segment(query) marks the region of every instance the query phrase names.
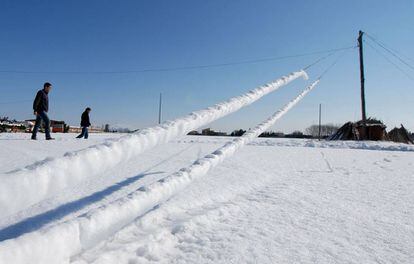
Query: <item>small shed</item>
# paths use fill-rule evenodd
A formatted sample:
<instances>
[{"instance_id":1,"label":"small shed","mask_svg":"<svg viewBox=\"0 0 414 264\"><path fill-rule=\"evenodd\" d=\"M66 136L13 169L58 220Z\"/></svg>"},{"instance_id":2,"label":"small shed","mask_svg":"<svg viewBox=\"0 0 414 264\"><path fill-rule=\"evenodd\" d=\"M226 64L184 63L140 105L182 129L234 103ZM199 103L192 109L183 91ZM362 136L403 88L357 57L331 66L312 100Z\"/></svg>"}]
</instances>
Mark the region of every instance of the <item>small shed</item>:
<instances>
[{"instance_id":1,"label":"small shed","mask_svg":"<svg viewBox=\"0 0 414 264\"><path fill-rule=\"evenodd\" d=\"M370 118L366 120L366 122L365 127L362 121L363 120L356 122L356 127L359 133L360 139L365 140L371 140L375 141L384 140L388 140L388 138L386 130L386 126L379 120L371 118Z\"/></svg>"},{"instance_id":2,"label":"small shed","mask_svg":"<svg viewBox=\"0 0 414 264\"><path fill-rule=\"evenodd\" d=\"M51 120L51 124L50 124L52 132L55 133L64 133L65 131L65 125L66 125L64 121Z\"/></svg>"},{"instance_id":3,"label":"small shed","mask_svg":"<svg viewBox=\"0 0 414 264\"><path fill-rule=\"evenodd\" d=\"M342 127L337 130L337 132L330 137L329 140L372 140L376 141L381 140L387 140L388 138L386 131L386 126L379 120L370 118L365 121L365 126L362 120L355 123L353 122L349 122L345 123Z\"/></svg>"}]
</instances>

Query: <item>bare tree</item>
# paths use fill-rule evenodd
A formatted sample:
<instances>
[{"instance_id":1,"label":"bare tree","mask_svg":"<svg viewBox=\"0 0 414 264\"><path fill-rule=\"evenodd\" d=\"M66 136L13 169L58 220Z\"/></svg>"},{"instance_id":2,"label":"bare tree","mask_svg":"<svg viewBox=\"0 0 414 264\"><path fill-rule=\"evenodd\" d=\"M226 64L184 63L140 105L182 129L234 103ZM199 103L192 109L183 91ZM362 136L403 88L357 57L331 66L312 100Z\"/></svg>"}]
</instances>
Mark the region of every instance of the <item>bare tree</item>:
<instances>
[{"instance_id":1,"label":"bare tree","mask_svg":"<svg viewBox=\"0 0 414 264\"><path fill-rule=\"evenodd\" d=\"M339 128L339 126L338 125L330 124L323 124L325 125L321 125L321 136L324 137L328 137L335 133ZM317 137L319 134L319 126L317 125L312 125L306 129L305 132L308 135L312 135L310 136Z\"/></svg>"}]
</instances>

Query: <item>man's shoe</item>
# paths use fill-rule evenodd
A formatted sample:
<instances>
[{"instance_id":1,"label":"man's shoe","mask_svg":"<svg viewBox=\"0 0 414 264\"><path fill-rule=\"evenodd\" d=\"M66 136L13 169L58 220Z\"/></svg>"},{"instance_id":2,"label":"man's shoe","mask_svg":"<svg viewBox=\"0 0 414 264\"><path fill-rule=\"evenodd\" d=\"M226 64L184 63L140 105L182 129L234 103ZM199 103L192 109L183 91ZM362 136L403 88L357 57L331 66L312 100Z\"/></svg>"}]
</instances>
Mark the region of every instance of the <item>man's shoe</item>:
<instances>
[{"instance_id":1,"label":"man's shoe","mask_svg":"<svg viewBox=\"0 0 414 264\"><path fill-rule=\"evenodd\" d=\"M38 140L34 137L31 137L31 140Z\"/></svg>"},{"instance_id":2,"label":"man's shoe","mask_svg":"<svg viewBox=\"0 0 414 264\"><path fill-rule=\"evenodd\" d=\"M46 140L55 140L55 138L46 138Z\"/></svg>"}]
</instances>

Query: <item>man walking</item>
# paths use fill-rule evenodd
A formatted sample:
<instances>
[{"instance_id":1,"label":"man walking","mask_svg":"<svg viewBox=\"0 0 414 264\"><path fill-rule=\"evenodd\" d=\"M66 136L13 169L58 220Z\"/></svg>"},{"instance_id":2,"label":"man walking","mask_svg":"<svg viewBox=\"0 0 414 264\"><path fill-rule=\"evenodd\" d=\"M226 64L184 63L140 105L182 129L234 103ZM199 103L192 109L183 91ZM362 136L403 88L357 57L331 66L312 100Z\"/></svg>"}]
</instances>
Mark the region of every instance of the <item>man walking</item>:
<instances>
[{"instance_id":1,"label":"man walking","mask_svg":"<svg viewBox=\"0 0 414 264\"><path fill-rule=\"evenodd\" d=\"M81 124L82 130L81 134L76 137L78 138L82 138L83 136L86 140L88 137L88 127L91 125L89 117L89 113L91 112L91 108L87 107L83 113L82 112L81 119Z\"/></svg>"},{"instance_id":2,"label":"man walking","mask_svg":"<svg viewBox=\"0 0 414 264\"><path fill-rule=\"evenodd\" d=\"M42 121L44 122L46 140L52 140L55 138L51 138L50 131L50 121L48 116L47 113L49 109L49 104L48 95L52 88L52 86L50 83L46 82L47 83L44 83L43 89L38 91L34 101L33 103L33 107L34 115L36 116L36 120L35 125L32 132L32 136L31 138L32 140L36 140L37 133Z\"/></svg>"}]
</instances>

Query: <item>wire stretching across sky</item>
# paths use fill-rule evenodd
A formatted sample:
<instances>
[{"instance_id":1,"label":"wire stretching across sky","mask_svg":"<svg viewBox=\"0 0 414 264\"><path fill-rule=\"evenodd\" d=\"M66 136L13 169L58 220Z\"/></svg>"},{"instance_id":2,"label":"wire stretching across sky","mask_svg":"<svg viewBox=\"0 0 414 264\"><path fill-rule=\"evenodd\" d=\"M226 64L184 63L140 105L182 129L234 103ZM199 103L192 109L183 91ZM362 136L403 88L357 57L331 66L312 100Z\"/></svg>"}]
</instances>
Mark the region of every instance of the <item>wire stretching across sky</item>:
<instances>
[{"instance_id":1,"label":"wire stretching across sky","mask_svg":"<svg viewBox=\"0 0 414 264\"><path fill-rule=\"evenodd\" d=\"M355 49L357 47L353 46L355 47L344 48L332 50L329 51L330 53L321 57L320 57L308 65L303 68L303 70L307 70L318 64L324 60L332 56L338 52L342 51L341 55L338 57L343 57L344 54L348 51ZM33 100L31 99L23 99L21 100L16 100L12 101L0 102L0 105L5 105L9 104L22 103L30 102ZM327 70L318 78L321 78ZM331 65L332 68L335 65ZM333 64L336 64L337 60L336 62ZM339 59L340 58L336 59L339 60Z\"/></svg>"},{"instance_id":2,"label":"wire stretching across sky","mask_svg":"<svg viewBox=\"0 0 414 264\"><path fill-rule=\"evenodd\" d=\"M403 59L401 55L398 55L399 52L395 51L395 49L388 48L381 42L370 35L364 32L367 37L375 43L386 51L402 63L413 70L414 70L414 66L409 63Z\"/></svg>"},{"instance_id":3,"label":"wire stretching across sky","mask_svg":"<svg viewBox=\"0 0 414 264\"><path fill-rule=\"evenodd\" d=\"M342 59L349 50L345 50L330 64L329 64L327 68L321 73L317 79L320 80L321 80L323 76L324 77L327 73L328 72Z\"/></svg>"},{"instance_id":4,"label":"wire stretching across sky","mask_svg":"<svg viewBox=\"0 0 414 264\"><path fill-rule=\"evenodd\" d=\"M258 63L288 59L292 58L296 58L314 55L330 53L334 53L339 51L352 49L356 46L348 46L350 47L345 47L305 53L290 55L274 57L246 60L223 63L212 64L198 65L186 66L163 68L144 69L138 70L100 71L33 71L11 70L0 70L0 73L27 74L132 74L136 73L159 72L169 72L187 70L192 70L213 68L231 66Z\"/></svg>"},{"instance_id":5,"label":"wire stretching across sky","mask_svg":"<svg viewBox=\"0 0 414 264\"><path fill-rule=\"evenodd\" d=\"M317 54L323 54L328 53L328 54L321 57L320 57L314 61L303 68L305 70L307 70L318 64L324 60L330 57L338 52L342 51L342 55L339 57L341 57L348 51L352 50L356 48L356 46L352 46L352 47L343 48L327 50L328 51L322 51L311 53L305 53L301 55L294 55L279 57L280 58L288 58L301 56L305 56ZM25 103L30 102L33 100L31 99L23 99L21 100L16 100L10 101L0 102L0 105L14 104L19 103ZM38 73L45 73L43 72L35 72ZM86 73L88 72L83 72Z\"/></svg>"},{"instance_id":6,"label":"wire stretching across sky","mask_svg":"<svg viewBox=\"0 0 414 264\"><path fill-rule=\"evenodd\" d=\"M378 54L383 57L386 61L392 65L398 70L402 73L408 78L413 81L414 81L414 77L412 76L398 65L394 62L388 57L378 49L376 48L368 42L366 41L363 42L368 45L371 48Z\"/></svg>"}]
</instances>

